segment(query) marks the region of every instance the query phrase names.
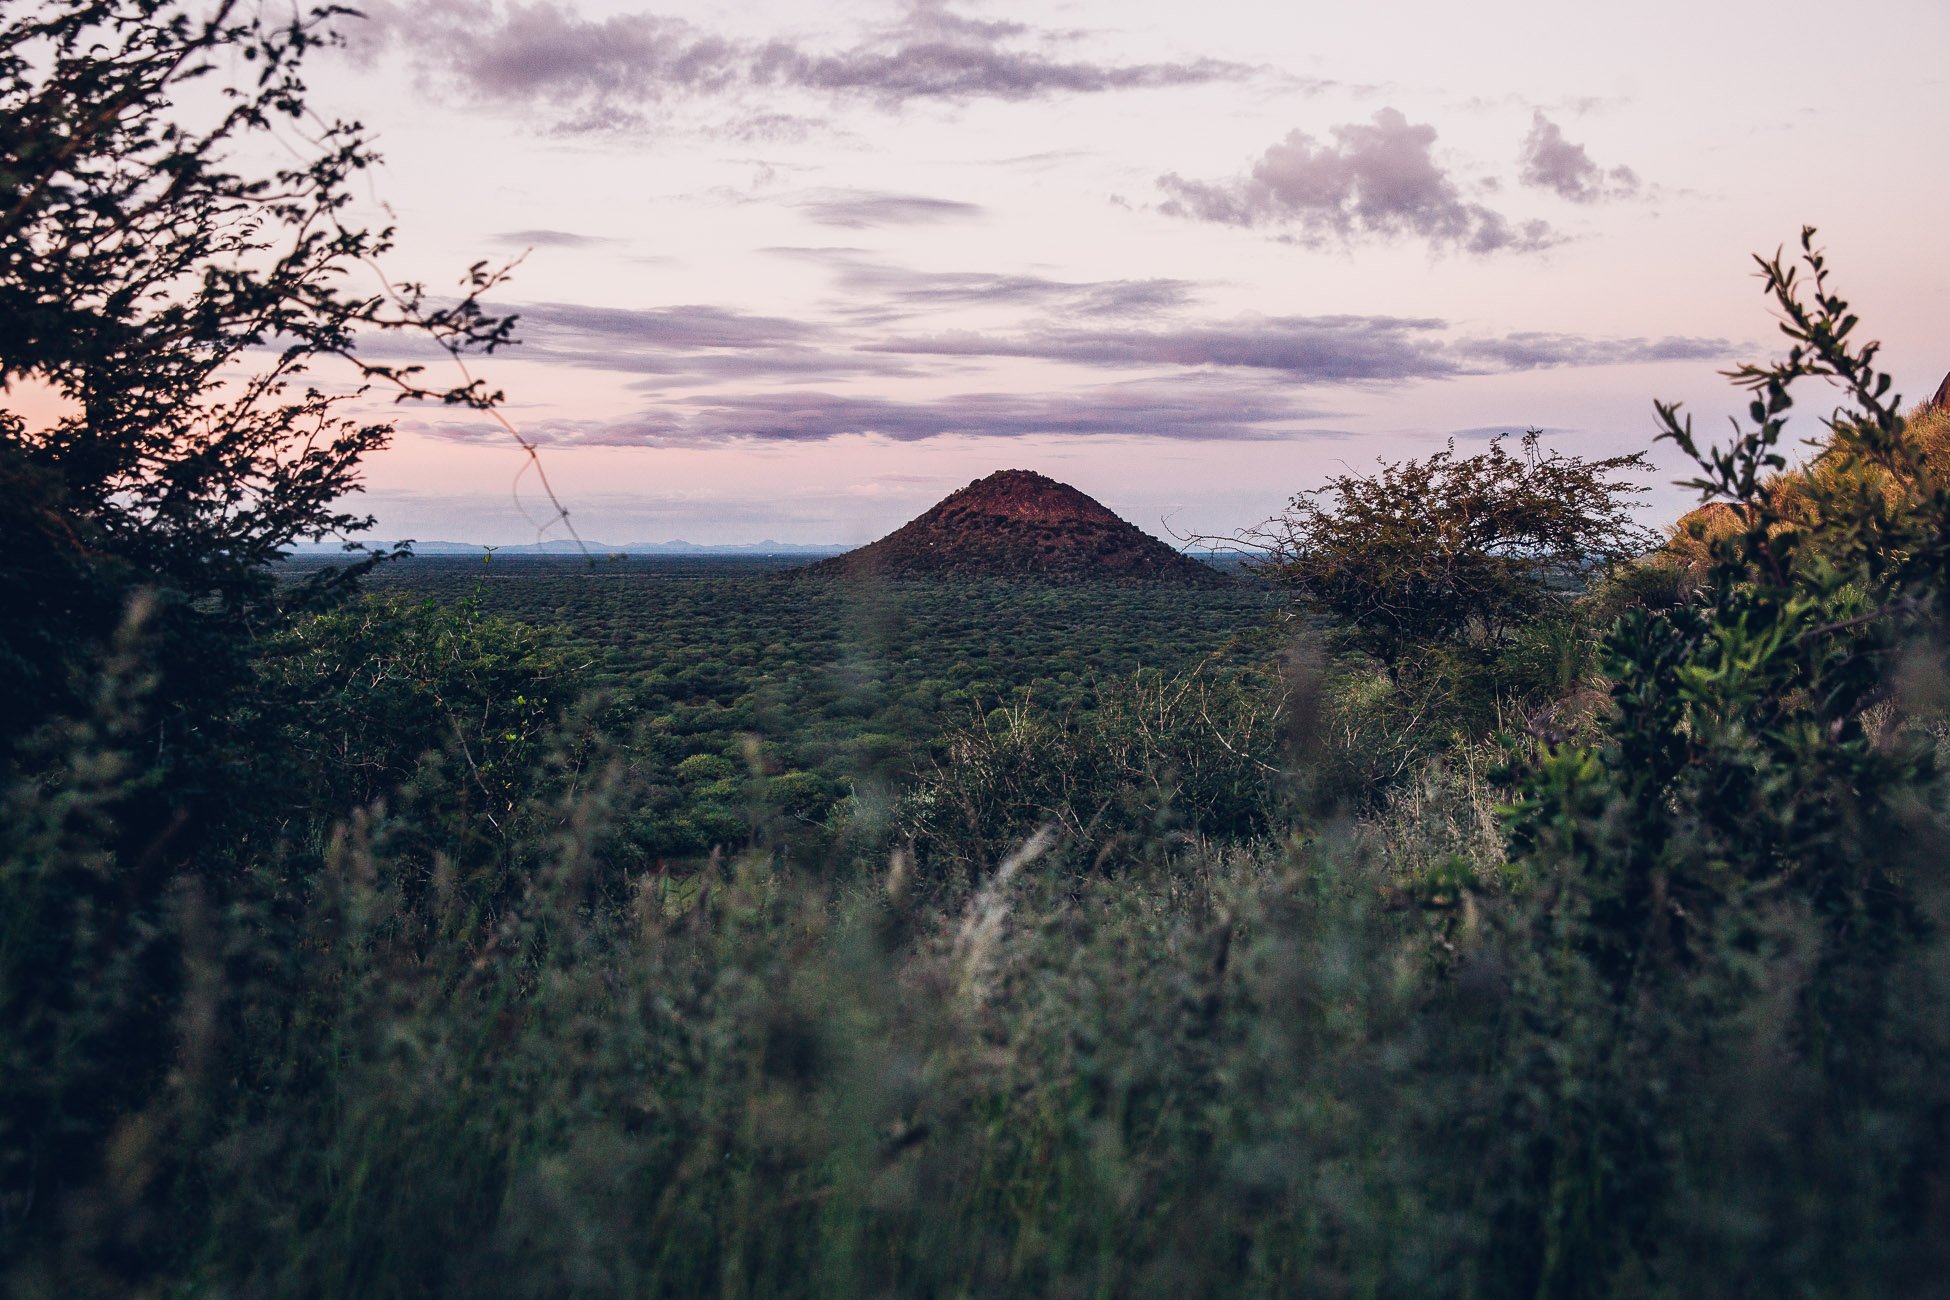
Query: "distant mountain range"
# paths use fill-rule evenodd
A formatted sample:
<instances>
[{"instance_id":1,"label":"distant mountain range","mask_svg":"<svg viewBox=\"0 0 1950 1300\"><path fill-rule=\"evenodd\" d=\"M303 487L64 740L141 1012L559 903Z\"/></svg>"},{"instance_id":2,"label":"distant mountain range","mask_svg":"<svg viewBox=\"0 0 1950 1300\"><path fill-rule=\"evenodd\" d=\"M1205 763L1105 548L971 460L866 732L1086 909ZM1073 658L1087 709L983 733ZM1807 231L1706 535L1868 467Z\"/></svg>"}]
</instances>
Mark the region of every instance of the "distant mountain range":
<instances>
[{"instance_id":1,"label":"distant mountain range","mask_svg":"<svg viewBox=\"0 0 1950 1300\"><path fill-rule=\"evenodd\" d=\"M490 546L482 544L439 540L410 542L412 553L424 556L478 556L489 550L498 555L579 555L585 551L591 555L696 555L755 556L786 555L814 557L837 555L849 548L837 545L795 544L769 540L748 544L698 544L679 539L662 542L636 542L620 545L591 541L579 545L571 540L551 540L533 543ZM343 553L340 543L297 543L291 548L295 555L331 555ZM373 549L383 549L383 543L366 543Z\"/></svg>"}]
</instances>

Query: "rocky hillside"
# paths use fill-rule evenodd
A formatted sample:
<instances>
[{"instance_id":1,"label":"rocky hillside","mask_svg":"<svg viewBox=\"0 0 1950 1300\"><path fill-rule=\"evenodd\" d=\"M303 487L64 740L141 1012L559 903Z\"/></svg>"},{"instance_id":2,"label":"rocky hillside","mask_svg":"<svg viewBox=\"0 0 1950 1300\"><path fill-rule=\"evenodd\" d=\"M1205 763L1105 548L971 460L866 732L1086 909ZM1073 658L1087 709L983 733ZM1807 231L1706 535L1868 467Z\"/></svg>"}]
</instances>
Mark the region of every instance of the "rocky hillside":
<instances>
[{"instance_id":1,"label":"rocky hillside","mask_svg":"<svg viewBox=\"0 0 1950 1300\"><path fill-rule=\"evenodd\" d=\"M949 575L1029 577L1062 581L1121 579L1208 585L1226 581L1216 570L1187 557L1130 524L1084 493L1036 472L1005 469L971 483L880 541L807 568L809 576L921 578Z\"/></svg>"}]
</instances>

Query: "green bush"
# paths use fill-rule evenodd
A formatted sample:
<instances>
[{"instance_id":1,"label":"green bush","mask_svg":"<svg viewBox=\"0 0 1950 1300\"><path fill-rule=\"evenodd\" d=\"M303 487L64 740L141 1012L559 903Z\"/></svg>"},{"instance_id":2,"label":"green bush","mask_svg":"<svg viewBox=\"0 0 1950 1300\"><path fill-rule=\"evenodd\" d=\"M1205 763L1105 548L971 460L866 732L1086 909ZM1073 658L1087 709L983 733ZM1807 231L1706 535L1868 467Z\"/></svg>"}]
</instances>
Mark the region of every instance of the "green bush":
<instances>
[{"instance_id":1,"label":"green bush","mask_svg":"<svg viewBox=\"0 0 1950 1300\"><path fill-rule=\"evenodd\" d=\"M523 785L538 768L544 740L561 714L584 695L587 668L560 639L503 618L486 615L470 601L448 606L370 595L346 607L303 621L267 644L258 658L258 679L245 729L257 728L248 743L281 758L287 816L300 812L326 825L396 790L432 755L451 754L465 765L471 779L470 811L492 820L513 811Z\"/></svg>"},{"instance_id":2,"label":"green bush","mask_svg":"<svg viewBox=\"0 0 1950 1300\"><path fill-rule=\"evenodd\" d=\"M1499 652L1511 636L1592 579L1651 547L1651 536L1632 522L1633 497L1646 490L1619 477L1647 469L1642 452L1593 461L1542 451L1540 431L1529 430L1514 456L1496 439L1480 454L1459 458L1453 445L1425 459L1384 464L1373 475L1336 474L1322 488L1295 496L1284 514L1248 531L1239 540L1253 556L1250 568L1291 593L1304 608L1331 615L1336 635L1378 659L1393 675L1403 658L1433 649Z\"/></svg>"},{"instance_id":3,"label":"green bush","mask_svg":"<svg viewBox=\"0 0 1950 1300\"><path fill-rule=\"evenodd\" d=\"M1737 1243L1721 1238L1769 1292L1797 1276L1838 1292L1875 1269L1921 1267L1913 1237L1932 1214L1908 1189L1948 1173L1940 1085L1915 1076L1917 1043L1941 1039L1905 1001L1937 963L1946 842L1932 737L1903 726L1902 665L1943 662L1943 613L1950 586L1950 490L1906 438L1872 343L1856 347L1848 305L1828 289L1825 263L1806 230L1800 269L1775 258L1760 265L1792 346L1783 362L1734 372L1753 395L1754 427L1725 449L1702 450L1674 407L1660 407L1667 434L1700 463L1699 487L1732 503L1738 524L1716 543L1702 589L1689 603L1626 613L1604 645L1613 705L1592 739L1547 748L1528 770L1512 826L1515 863L1534 881L1538 899L1522 920L1555 961L1531 975L1539 1018L1528 1085L1548 1097L1516 1162L1532 1171L1506 1247L1545 1292L1603 1295L1626 1261L1660 1259L1666 1242L1716 1238L1688 1216L1716 1194L1765 1216ZM1797 380L1833 379L1850 403L1828 420L1830 441L1914 488L1898 499L1855 477L1811 480L1804 489L1813 512L1788 511L1768 488ZM1766 1083L1793 1119L1763 1120L1731 1075L1728 1045L1774 1055ZM1828 1160L1838 1160L1819 1215L1739 1180L1771 1167L1800 1187Z\"/></svg>"},{"instance_id":4,"label":"green bush","mask_svg":"<svg viewBox=\"0 0 1950 1300\"><path fill-rule=\"evenodd\" d=\"M1067 857L1085 866L1121 861L1134 852L1169 852L1173 845L1202 840L1243 840L1270 830L1283 795L1282 691L1275 677L1211 676L1201 669L1173 677L1147 672L1104 694L1093 712L1051 714L1027 700L997 709L945 734L940 758L924 769L896 815L932 877L968 880L985 872L1041 826L1055 829Z\"/></svg>"}]
</instances>

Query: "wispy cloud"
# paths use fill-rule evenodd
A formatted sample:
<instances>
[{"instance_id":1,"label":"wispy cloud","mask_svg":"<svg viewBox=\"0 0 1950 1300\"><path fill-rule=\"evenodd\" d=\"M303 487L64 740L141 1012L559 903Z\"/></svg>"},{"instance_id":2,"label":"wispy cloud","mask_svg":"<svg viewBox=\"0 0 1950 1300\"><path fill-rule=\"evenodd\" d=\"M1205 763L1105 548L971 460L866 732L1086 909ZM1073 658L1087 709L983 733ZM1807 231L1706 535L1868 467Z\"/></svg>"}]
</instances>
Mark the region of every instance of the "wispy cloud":
<instances>
[{"instance_id":1,"label":"wispy cloud","mask_svg":"<svg viewBox=\"0 0 1950 1300\"><path fill-rule=\"evenodd\" d=\"M979 204L917 195L877 191L837 190L820 192L798 200L793 204L818 224L846 229L939 223L944 221L976 219L983 215L984 209Z\"/></svg>"},{"instance_id":2,"label":"wispy cloud","mask_svg":"<svg viewBox=\"0 0 1950 1300\"><path fill-rule=\"evenodd\" d=\"M1482 372L1511 372L1550 368L1645 364L1675 361L1709 361L1726 359L1735 349L1726 339L1685 336L1609 339L1559 333L1519 332L1496 338L1463 339L1453 344L1453 352Z\"/></svg>"},{"instance_id":3,"label":"wispy cloud","mask_svg":"<svg viewBox=\"0 0 1950 1300\"><path fill-rule=\"evenodd\" d=\"M827 324L753 314L714 306L693 305L643 309L600 308L567 303L542 303L516 306L521 347L512 355L524 359L654 378L659 388L773 381L834 381L862 377L897 377L911 373L909 364L894 357L861 354Z\"/></svg>"},{"instance_id":4,"label":"wispy cloud","mask_svg":"<svg viewBox=\"0 0 1950 1300\"><path fill-rule=\"evenodd\" d=\"M568 303L542 303L519 307L523 335L540 326L547 347L559 347L563 340L579 337L606 342L623 342L681 350L762 348L801 343L818 338L822 331L811 323L708 305L685 305L639 309L606 308Z\"/></svg>"},{"instance_id":5,"label":"wispy cloud","mask_svg":"<svg viewBox=\"0 0 1950 1300\"><path fill-rule=\"evenodd\" d=\"M1029 100L1061 95L1201 84L1246 78L1253 69L1214 59L1123 63L1068 57L1056 52L1063 34L1009 21L986 21L958 15L936 0L913 2L893 26L830 49L788 39L752 40L728 37L674 17L642 12L587 17L570 4L536 0L374 0L364 6L369 22L353 39L367 57L397 49L432 83L478 100L549 106L559 110L558 129L591 130L635 123L644 109L677 100L786 88L893 109L915 101Z\"/></svg>"},{"instance_id":6,"label":"wispy cloud","mask_svg":"<svg viewBox=\"0 0 1950 1300\"><path fill-rule=\"evenodd\" d=\"M588 248L614 244L620 241L609 238L551 229L530 229L497 233L491 237L493 242L505 246L523 248Z\"/></svg>"},{"instance_id":7,"label":"wispy cloud","mask_svg":"<svg viewBox=\"0 0 1950 1300\"><path fill-rule=\"evenodd\" d=\"M1539 110L1534 113L1532 129L1525 139L1519 157L1521 181L1527 186L1548 190L1574 203L1589 204L1603 200L1635 197L1640 191L1640 179L1631 168L1621 165L1605 170L1590 158L1584 146L1567 141L1560 127Z\"/></svg>"},{"instance_id":8,"label":"wispy cloud","mask_svg":"<svg viewBox=\"0 0 1950 1300\"><path fill-rule=\"evenodd\" d=\"M1533 331L1493 337L1454 337L1445 320L1368 317L1257 318L1162 328L1055 328L1010 336L875 337L840 324L791 320L700 306L634 311L539 303L522 309L529 358L643 377L635 387L654 394L652 404L631 419L543 421L524 432L555 445L700 446L739 442L809 443L858 434L911 443L939 437L1136 437L1194 442L1336 435L1311 393L1338 386L1392 384L1554 368L1725 359L1733 349L1725 340L1684 337L1610 339ZM1038 392L978 388L948 396L904 398L861 389L870 382L941 378L940 358L1024 358L1083 368L1135 372L1113 381ZM456 440L492 439L499 433L480 422L450 422L422 428Z\"/></svg>"},{"instance_id":9,"label":"wispy cloud","mask_svg":"<svg viewBox=\"0 0 1950 1300\"><path fill-rule=\"evenodd\" d=\"M1050 310L1073 316L1111 317L1155 313L1176 309L1193 301L1198 285L1188 280L1166 278L1096 281L1068 281L1033 275L967 271L932 271L913 269L873 259L857 249L774 248L771 253L817 262L827 267L848 302L847 317L857 321L884 321L931 309L976 306Z\"/></svg>"},{"instance_id":10,"label":"wispy cloud","mask_svg":"<svg viewBox=\"0 0 1950 1300\"><path fill-rule=\"evenodd\" d=\"M1351 316L1250 318L1220 324L1202 323L1162 329L1050 329L1013 337L960 333L929 337L902 337L867 345L868 349L905 354L1032 358L1101 367L1225 368L1276 372L1286 381L1311 385L1442 377L1460 373L1463 367L1441 338L1442 320Z\"/></svg>"},{"instance_id":11,"label":"wispy cloud","mask_svg":"<svg viewBox=\"0 0 1950 1300\"><path fill-rule=\"evenodd\" d=\"M959 333L927 338L896 338L862 345L865 350L914 355L1031 358L1090 366L1125 368L1156 366L1272 371L1285 382L1306 385L1394 382L1542 369L1727 358L1733 346L1725 339L1685 337L1607 339L1556 333L1522 332L1496 337L1448 338L1445 320L1334 316L1253 318L1222 324L1195 324L1163 329L1053 329L1012 337Z\"/></svg>"},{"instance_id":12,"label":"wispy cloud","mask_svg":"<svg viewBox=\"0 0 1950 1300\"><path fill-rule=\"evenodd\" d=\"M1157 181L1167 198L1160 210L1175 216L1228 225L1277 228L1299 242L1311 245L1414 237L1436 248L1482 253L1538 250L1556 241L1548 226L1539 220L1515 224L1496 210L1464 199L1455 179L1433 156L1437 132L1432 125L1412 123L1399 110L1384 107L1369 122L1334 126L1330 145L1297 129L1265 151L1245 177L1216 182L1188 180L1172 172Z\"/></svg>"},{"instance_id":13,"label":"wispy cloud","mask_svg":"<svg viewBox=\"0 0 1950 1300\"><path fill-rule=\"evenodd\" d=\"M767 46L752 67L757 84L778 84L868 99L890 107L914 100L964 101L977 99L1026 100L1061 94L1083 94L1208 83L1242 78L1249 70L1240 65L1214 60L1120 65L1056 59L1038 53L1004 48L992 40L938 37L897 41L887 46L860 47L830 54L817 54L777 42Z\"/></svg>"}]
</instances>

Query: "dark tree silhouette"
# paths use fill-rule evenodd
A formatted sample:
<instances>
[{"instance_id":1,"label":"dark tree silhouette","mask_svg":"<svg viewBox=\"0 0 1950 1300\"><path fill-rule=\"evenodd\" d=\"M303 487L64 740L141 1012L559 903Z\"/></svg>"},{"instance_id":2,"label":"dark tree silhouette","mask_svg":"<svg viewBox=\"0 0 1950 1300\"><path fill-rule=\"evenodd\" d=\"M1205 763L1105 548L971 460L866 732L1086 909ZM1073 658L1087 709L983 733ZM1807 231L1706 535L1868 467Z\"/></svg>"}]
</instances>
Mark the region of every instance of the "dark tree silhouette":
<instances>
[{"instance_id":1,"label":"dark tree silhouette","mask_svg":"<svg viewBox=\"0 0 1950 1300\"><path fill-rule=\"evenodd\" d=\"M349 220L352 180L377 160L359 123L319 118L308 106L300 67L350 11L331 4L303 10L242 0L53 0L0 20L0 501L0 543L9 558L1 581L0 666L11 682L0 703L0 746L69 707L138 589L155 594L148 637L168 711L195 713L221 695L240 635L270 614L276 590L264 567L294 539L349 535L371 523L339 504L357 485L360 459L386 444L391 426L349 417L344 405L361 385L384 384L400 395L489 407L497 397L473 383L431 389L419 368L366 360L359 342L374 333L410 332L457 353L504 343L514 321L485 313L478 298L499 276L477 263L458 297L435 307L419 285L388 285L376 268L392 236ZM291 161L266 172L241 167L237 159L268 146ZM31 392L59 407L56 419L29 424L20 398Z\"/></svg>"},{"instance_id":2,"label":"dark tree silhouette","mask_svg":"<svg viewBox=\"0 0 1950 1300\"><path fill-rule=\"evenodd\" d=\"M354 417L348 404L365 388L489 409L498 396L473 383L432 387L417 368L369 359L361 340L406 333L459 355L507 341L513 321L488 315L478 301L500 276L477 263L458 294L437 304L417 285L388 284L376 268L391 238L351 219L353 182L376 158L358 123L324 120L309 110L300 68L350 10L229 0L48 0L0 9L0 555L0 1021L0 1272L27 1225L42 1227L68 1213L62 1194L96 1176L105 1135L150 1099L169 1068L184 960L170 926L172 900L204 888L221 905L242 879L215 831L247 816L275 753L264 752L243 694L253 642L295 610L322 603L373 560L370 554L309 585L280 588L268 566L294 538L354 534L370 522L340 505L391 426ZM136 1256L141 1213L129 1211L124 1253ZM290 160L264 171L239 160L270 155Z\"/></svg>"}]
</instances>

